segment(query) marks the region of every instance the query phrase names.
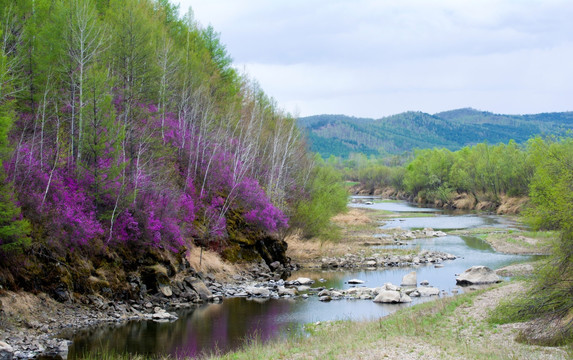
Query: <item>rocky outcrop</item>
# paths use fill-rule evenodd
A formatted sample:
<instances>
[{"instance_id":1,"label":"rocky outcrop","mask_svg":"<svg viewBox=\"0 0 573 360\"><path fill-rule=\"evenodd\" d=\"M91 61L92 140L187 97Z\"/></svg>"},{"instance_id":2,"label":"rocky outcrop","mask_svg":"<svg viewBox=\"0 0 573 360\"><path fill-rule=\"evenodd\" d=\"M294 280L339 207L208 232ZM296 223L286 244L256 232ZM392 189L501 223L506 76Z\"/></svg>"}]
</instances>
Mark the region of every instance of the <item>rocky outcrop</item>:
<instances>
[{"instance_id":1,"label":"rocky outcrop","mask_svg":"<svg viewBox=\"0 0 573 360\"><path fill-rule=\"evenodd\" d=\"M191 277L186 277L184 280L185 284L189 286L203 301L208 301L213 296L212 292L208 289L204 282L197 278L193 277L189 276Z\"/></svg>"},{"instance_id":2,"label":"rocky outcrop","mask_svg":"<svg viewBox=\"0 0 573 360\"><path fill-rule=\"evenodd\" d=\"M457 284L462 285L470 285L489 284L501 282L501 278L491 269L485 266L473 266L465 271L456 278Z\"/></svg>"},{"instance_id":3,"label":"rocky outcrop","mask_svg":"<svg viewBox=\"0 0 573 360\"><path fill-rule=\"evenodd\" d=\"M269 235L253 229L247 225L239 212L232 210L228 213L227 228L229 232L228 244L227 248L223 253L224 257L231 262L239 261L256 262L263 260L275 273L280 274L280 278L285 279L291 274L290 260L286 255L288 245L284 239Z\"/></svg>"}]
</instances>

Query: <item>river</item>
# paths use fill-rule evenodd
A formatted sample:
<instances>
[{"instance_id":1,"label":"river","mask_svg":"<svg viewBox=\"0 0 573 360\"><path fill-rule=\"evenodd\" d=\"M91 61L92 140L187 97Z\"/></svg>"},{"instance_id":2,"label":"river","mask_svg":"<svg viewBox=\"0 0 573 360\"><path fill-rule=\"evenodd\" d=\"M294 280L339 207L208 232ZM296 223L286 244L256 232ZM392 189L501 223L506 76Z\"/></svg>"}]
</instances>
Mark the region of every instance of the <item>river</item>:
<instances>
[{"instance_id":1,"label":"river","mask_svg":"<svg viewBox=\"0 0 573 360\"><path fill-rule=\"evenodd\" d=\"M303 324L311 322L349 319L356 320L375 319L389 314L403 307L429 300L431 298L414 298L411 304L381 304L366 300L340 300L323 303L315 295L308 298L266 300L239 298L227 298L220 304L208 304L192 310L180 311L178 321L167 323L148 321L133 321L128 323L100 326L77 333L70 348L69 359L74 359L89 351L105 349L119 353L125 352L150 355L195 356L204 352L225 352L241 346L247 339L255 337L265 340L287 335L300 329ZM428 265L404 268L389 268L374 270L334 271L298 271L293 277L305 276L316 280L315 286L343 289L349 288L348 280L355 278L365 281L364 286L377 287L387 282L399 285L404 275L415 269L419 283L423 279L443 291L441 296L449 296L456 291L464 291L456 287L455 276L473 265L485 265L494 269L528 259L524 256L497 253L485 242L475 237L447 235L443 237L411 240L401 247L418 247L422 249L447 252L458 256L456 260L446 261L439 267ZM397 212L420 213L421 217L396 218L385 223L381 228L391 228L414 229L430 227L437 230L465 229L479 227L495 227L506 228L516 226L504 217L476 214L450 214L436 209L416 207L404 202L376 202L369 205L353 203L355 207L366 207ZM428 213L435 213L429 218ZM380 252L385 251L381 245Z\"/></svg>"}]
</instances>

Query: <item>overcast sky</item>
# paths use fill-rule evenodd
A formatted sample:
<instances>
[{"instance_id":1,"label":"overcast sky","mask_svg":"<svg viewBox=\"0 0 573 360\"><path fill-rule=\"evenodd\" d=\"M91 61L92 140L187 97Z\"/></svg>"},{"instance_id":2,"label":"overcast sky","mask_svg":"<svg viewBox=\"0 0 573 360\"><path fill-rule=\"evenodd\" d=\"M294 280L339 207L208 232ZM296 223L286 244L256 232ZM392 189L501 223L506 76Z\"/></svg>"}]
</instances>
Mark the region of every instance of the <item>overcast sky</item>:
<instances>
[{"instance_id":1,"label":"overcast sky","mask_svg":"<svg viewBox=\"0 0 573 360\"><path fill-rule=\"evenodd\" d=\"M431 0L201 0L170 0L179 4L182 14L192 7L195 19L203 26L213 25L237 66L259 82L266 93L276 99L280 107L289 112L303 116L319 114L339 114L377 118L410 110L432 113L464 107L501 113L518 114L573 110L573 1L569 0Z\"/></svg>"}]
</instances>

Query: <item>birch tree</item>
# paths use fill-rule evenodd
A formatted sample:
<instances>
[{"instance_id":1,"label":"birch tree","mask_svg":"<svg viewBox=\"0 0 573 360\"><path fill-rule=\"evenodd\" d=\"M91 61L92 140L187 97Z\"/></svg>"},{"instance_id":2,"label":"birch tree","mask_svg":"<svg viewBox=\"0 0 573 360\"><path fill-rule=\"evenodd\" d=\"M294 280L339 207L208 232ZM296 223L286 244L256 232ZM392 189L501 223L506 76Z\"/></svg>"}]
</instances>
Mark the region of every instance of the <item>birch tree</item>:
<instances>
[{"instance_id":1,"label":"birch tree","mask_svg":"<svg viewBox=\"0 0 573 360\"><path fill-rule=\"evenodd\" d=\"M76 161L79 162L81 158L82 145L84 129L84 114L83 110L85 99L84 100L85 75L89 65L93 62L102 50L104 43L104 31L102 26L98 23L97 16L97 12L94 5L91 0L72 0L69 9L67 33L65 38L67 39L67 49L70 65L72 70L70 73L71 96L72 112L72 138L74 135L74 121L75 105L77 101L78 126ZM72 154L74 151L74 146L72 146ZM77 99L75 98L77 90Z\"/></svg>"}]
</instances>

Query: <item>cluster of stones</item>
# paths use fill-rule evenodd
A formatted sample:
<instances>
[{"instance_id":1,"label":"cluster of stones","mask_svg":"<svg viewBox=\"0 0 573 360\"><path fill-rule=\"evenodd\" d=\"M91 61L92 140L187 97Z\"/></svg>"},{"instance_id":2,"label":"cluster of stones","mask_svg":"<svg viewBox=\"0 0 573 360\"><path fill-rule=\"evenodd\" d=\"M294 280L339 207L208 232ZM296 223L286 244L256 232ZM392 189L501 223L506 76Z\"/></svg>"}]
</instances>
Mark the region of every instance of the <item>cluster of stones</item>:
<instances>
[{"instance_id":1,"label":"cluster of stones","mask_svg":"<svg viewBox=\"0 0 573 360\"><path fill-rule=\"evenodd\" d=\"M424 264L440 264L444 261L457 259L455 255L442 252L424 250L416 255L387 255L374 254L371 256L363 256L351 254L347 254L341 257L330 257L321 259L321 267L324 269L349 268L369 268L392 267L399 267L412 266Z\"/></svg>"},{"instance_id":2,"label":"cluster of stones","mask_svg":"<svg viewBox=\"0 0 573 360\"><path fill-rule=\"evenodd\" d=\"M50 356L60 356L68 353L68 347L70 342L66 340L61 340L48 338L47 333L44 340L36 338L30 339L24 336L16 339L12 339L14 342L14 347L3 341L0 341L0 360L25 359L33 358L40 353Z\"/></svg>"},{"instance_id":3,"label":"cluster of stones","mask_svg":"<svg viewBox=\"0 0 573 360\"><path fill-rule=\"evenodd\" d=\"M404 303L411 302L413 297L422 297L437 296L441 293L438 288L429 286L428 281L421 281L419 288L417 285L416 272L411 272L403 277L401 286L387 283L380 287L373 288L361 287L356 287L345 290L324 290L318 293L319 301L327 301L343 299L351 299L372 300L378 303ZM347 282L351 284L361 284L364 282L355 278Z\"/></svg>"},{"instance_id":4,"label":"cluster of stones","mask_svg":"<svg viewBox=\"0 0 573 360\"><path fill-rule=\"evenodd\" d=\"M391 234L391 238L395 241L406 240L411 240L420 238L443 237L448 235L442 231L436 231L431 228L425 228L422 230L416 230L399 232L395 232ZM393 230L400 230L398 227Z\"/></svg>"},{"instance_id":5,"label":"cluster of stones","mask_svg":"<svg viewBox=\"0 0 573 360\"><path fill-rule=\"evenodd\" d=\"M232 297L242 297L271 299L298 297L307 298L311 296L317 296L320 301L327 301L347 299L371 300L381 303L402 303L411 302L413 297L422 297L439 296L441 292L438 288L430 286L428 281L423 280L418 285L416 271L405 275L400 286L388 283L380 287L371 288L360 286L344 290L331 288L327 289L321 286L311 287L316 281L302 277L292 281L272 280L260 283L254 282L237 285L231 285L211 284L211 288L217 296ZM492 270L484 266L474 266L457 276L456 280L459 285L475 285L496 283L502 281ZM359 285L365 283L357 279L348 280L348 284Z\"/></svg>"},{"instance_id":6,"label":"cluster of stones","mask_svg":"<svg viewBox=\"0 0 573 360\"><path fill-rule=\"evenodd\" d=\"M307 298L310 296L317 296L320 301L326 301L346 299L374 300L376 302L407 302L411 301L410 297L428 296L439 295L439 289L427 286L428 282L421 282L421 287L411 286L407 286L399 287L388 283L376 288L358 287L353 287L347 290L335 289L327 289L321 286L311 287L316 281L308 278L301 277L297 279L289 281L279 280L278 281L272 280L261 283L251 283L236 285L228 285L214 284L212 289L226 297L244 297L266 299L291 298L296 297ZM365 283L359 279L348 280L349 284L359 285ZM398 297L394 296L398 293Z\"/></svg>"}]
</instances>

